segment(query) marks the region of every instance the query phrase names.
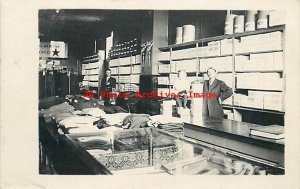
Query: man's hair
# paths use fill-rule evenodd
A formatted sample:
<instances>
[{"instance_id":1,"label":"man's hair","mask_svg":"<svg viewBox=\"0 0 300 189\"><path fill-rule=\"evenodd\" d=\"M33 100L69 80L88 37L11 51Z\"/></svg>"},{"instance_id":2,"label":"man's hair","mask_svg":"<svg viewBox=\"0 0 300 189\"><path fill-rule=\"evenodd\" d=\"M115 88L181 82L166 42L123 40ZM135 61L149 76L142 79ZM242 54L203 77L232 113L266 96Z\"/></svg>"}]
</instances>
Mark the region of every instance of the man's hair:
<instances>
[{"instance_id":1,"label":"man's hair","mask_svg":"<svg viewBox=\"0 0 300 189\"><path fill-rule=\"evenodd\" d=\"M213 70L217 73L217 70L215 68L211 67L210 66L207 70L207 73L210 69Z\"/></svg>"},{"instance_id":2,"label":"man's hair","mask_svg":"<svg viewBox=\"0 0 300 189\"><path fill-rule=\"evenodd\" d=\"M185 70L180 70L179 69L178 74L181 72L187 73L186 72Z\"/></svg>"},{"instance_id":3,"label":"man's hair","mask_svg":"<svg viewBox=\"0 0 300 189\"><path fill-rule=\"evenodd\" d=\"M107 69L106 71L110 71L111 73L111 69Z\"/></svg>"}]
</instances>

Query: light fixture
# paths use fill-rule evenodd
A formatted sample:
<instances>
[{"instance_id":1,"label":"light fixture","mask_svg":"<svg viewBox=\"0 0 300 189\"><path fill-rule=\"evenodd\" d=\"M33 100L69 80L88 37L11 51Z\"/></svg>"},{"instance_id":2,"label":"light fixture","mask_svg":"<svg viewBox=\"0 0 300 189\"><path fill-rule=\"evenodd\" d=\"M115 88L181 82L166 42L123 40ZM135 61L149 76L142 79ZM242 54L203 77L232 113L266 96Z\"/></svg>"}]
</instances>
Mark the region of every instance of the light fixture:
<instances>
[{"instance_id":1,"label":"light fixture","mask_svg":"<svg viewBox=\"0 0 300 189\"><path fill-rule=\"evenodd\" d=\"M59 9L56 9L56 10L57 15L60 11Z\"/></svg>"}]
</instances>

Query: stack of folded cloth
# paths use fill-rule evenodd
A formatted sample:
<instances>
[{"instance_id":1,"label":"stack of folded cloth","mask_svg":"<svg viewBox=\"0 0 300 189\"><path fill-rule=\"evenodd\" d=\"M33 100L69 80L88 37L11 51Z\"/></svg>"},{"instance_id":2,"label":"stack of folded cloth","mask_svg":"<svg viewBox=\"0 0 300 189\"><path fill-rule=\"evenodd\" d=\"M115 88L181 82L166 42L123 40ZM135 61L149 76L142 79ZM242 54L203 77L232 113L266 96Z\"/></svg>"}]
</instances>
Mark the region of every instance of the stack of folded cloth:
<instances>
[{"instance_id":1,"label":"stack of folded cloth","mask_svg":"<svg viewBox=\"0 0 300 189\"><path fill-rule=\"evenodd\" d=\"M59 126L65 133L81 133L92 132L96 132L100 130L96 126L99 119L91 116L77 116L79 115L71 117L70 117L60 121Z\"/></svg>"},{"instance_id":2,"label":"stack of folded cloth","mask_svg":"<svg viewBox=\"0 0 300 189\"><path fill-rule=\"evenodd\" d=\"M151 116L149 117L150 121L148 123L149 126L152 126L168 132L178 135L183 135L183 126L184 124L181 118L173 117L169 117L162 115L154 115L156 116Z\"/></svg>"},{"instance_id":3,"label":"stack of folded cloth","mask_svg":"<svg viewBox=\"0 0 300 189\"><path fill-rule=\"evenodd\" d=\"M74 111L74 107L70 105L66 102L56 105L53 106L47 109L44 109L39 111L39 115L44 117L46 123L50 123L52 119L59 115L65 114L63 115L66 116L71 116Z\"/></svg>"},{"instance_id":4,"label":"stack of folded cloth","mask_svg":"<svg viewBox=\"0 0 300 189\"><path fill-rule=\"evenodd\" d=\"M55 105L60 104L66 101L66 99L56 96L50 96L50 97L39 99L39 109L46 109L50 107Z\"/></svg>"},{"instance_id":5,"label":"stack of folded cloth","mask_svg":"<svg viewBox=\"0 0 300 189\"><path fill-rule=\"evenodd\" d=\"M89 98L82 96L74 96L73 98L69 98L70 104L77 110L82 110L86 108L101 108L101 106L99 105L97 100L93 98Z\"/></svg>"}]
</instances>

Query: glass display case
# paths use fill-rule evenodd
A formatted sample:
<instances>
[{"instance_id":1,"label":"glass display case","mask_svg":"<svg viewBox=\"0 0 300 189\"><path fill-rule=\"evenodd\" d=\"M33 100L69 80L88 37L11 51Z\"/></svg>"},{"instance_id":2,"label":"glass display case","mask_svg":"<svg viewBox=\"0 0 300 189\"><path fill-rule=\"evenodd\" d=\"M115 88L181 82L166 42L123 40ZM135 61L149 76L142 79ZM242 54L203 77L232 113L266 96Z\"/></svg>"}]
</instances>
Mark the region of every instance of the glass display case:
<instances>
[{"instance_id":1,"label":"glass display case","mask_svg":"<svg viewBox=\"0 0 300 189\"><path fill-rule=\"evenodd\" d=\"M119 174L130 175L159 174L176 175L256 175L279 174L284 174L284 169L276 166L276 164L248 156L244 154L234 153L232 151L184 137L173 135L155 128L140 128L142 129L123 130L98 133L72 134L65 135L67 139L76 147L76 151L81 152L81 156L85 162L96 162L101 164L106 174L121 175Z\"/></svg>"}]
</instances>

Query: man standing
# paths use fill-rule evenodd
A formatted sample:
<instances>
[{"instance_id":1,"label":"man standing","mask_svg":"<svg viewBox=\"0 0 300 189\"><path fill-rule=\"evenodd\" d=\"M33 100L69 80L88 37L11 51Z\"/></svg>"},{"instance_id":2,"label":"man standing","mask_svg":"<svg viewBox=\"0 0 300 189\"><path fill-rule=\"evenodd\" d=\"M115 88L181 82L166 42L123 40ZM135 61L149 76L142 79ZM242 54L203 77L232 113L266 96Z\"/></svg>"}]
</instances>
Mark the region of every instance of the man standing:
<instances>
[{"instance_id":1,"label":"man standing","mask_svg":"<svg viewBox=\"0 0 300 189\"><path fill-rule=\"evenodd\" d=\"M202 113L204 118L210 117L211 118L219 118L219 119L223 118L224 114L223 109L221 105L224 100L230 97L233 93L232 89L225 84L225 82L220 80L216 79L217 72L215 68L210 67L209 69L208 67L207 73L209 80L204 81L203 89L203 93L215 93L215 98L204 98L203 101L203 111Z\"/></svg>"},{"instance_id":2,"label":"man standing","mask_svg":"<svg viewBox=\"0 0 300 189\"><path fill-rule=\"evenodd\" d=\"M114 91L116 87L116 79L112 77L111 76L111 71L109 68L107 71L106 69L106 73L105 77L101 80L101 92L103 92L110 93ZM103 98L104 102L105 105L109 105L110 103L110 102L109 98Z\"/></svg>"}]
</instances>

